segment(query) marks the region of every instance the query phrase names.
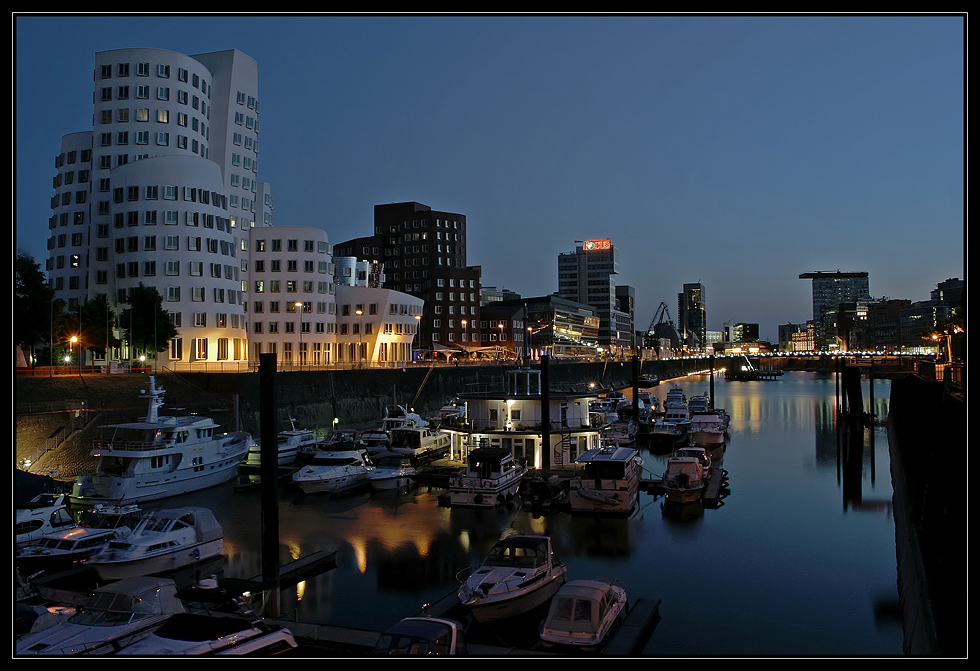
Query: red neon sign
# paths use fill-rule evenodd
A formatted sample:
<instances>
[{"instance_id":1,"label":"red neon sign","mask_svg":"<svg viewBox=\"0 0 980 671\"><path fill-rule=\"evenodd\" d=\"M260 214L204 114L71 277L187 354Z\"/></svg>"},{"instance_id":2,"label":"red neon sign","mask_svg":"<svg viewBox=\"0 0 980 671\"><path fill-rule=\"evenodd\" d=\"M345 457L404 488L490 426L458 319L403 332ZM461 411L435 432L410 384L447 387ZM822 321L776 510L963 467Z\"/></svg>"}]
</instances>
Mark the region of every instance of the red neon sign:
<instances>
[{"instance_id":1,"label":"red neon sign","mask_svg":"<svg viewBox=\"0 0 980 671\"><path fill-rule=\"evenodd\" d=\"M583 242L583 249L587 251L608 250L611 248L611 241L607 239L603 240L588 240Z\"/></svg>"}]
</instances>

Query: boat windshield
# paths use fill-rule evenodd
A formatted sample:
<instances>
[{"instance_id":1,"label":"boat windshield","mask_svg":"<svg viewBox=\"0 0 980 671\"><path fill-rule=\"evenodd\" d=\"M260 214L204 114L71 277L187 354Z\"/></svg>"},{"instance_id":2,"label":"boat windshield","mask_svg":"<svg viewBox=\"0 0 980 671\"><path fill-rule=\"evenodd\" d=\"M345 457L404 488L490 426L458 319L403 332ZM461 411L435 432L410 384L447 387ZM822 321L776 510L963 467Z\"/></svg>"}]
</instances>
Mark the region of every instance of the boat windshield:
<instances>
[{"instance_id":1,"label":"boat windshield","mask_svg":"<svg viewBox=\"0 0 980 671\"><path fill-rule=\"evenodd\" d=\"M396 631L383 633L378 640L371 656L416 656L447 655L451 653L452 630L449 626L439 623L426 623L426 632L417 633Z\"/></svg>"},{"instance_id":2,"label":"boat windshield","mask_svg":"<svg viewBox=\"0 0 980 671\"><path fill-rule=\"evenodd\" d=\"M314 458L311 465L318 466L337 466L356 465L360 463L355 457L338 457L324 456Z\"/></svg>"},{"instance_id":3,"label":"boat windshield","mask_svg":"<svg viewBox=\"0 0 980 671\"><path fill-rule=\"evenodd\" d=\"M394 468L407 467L411 466L411 462L407 457L401 456L387 456L380 458L376 463L377 468Z\"/></svg>"},{"instance_id":4,"label":"boat windshield","mask_svg":"<svg viewBox=\"0 0 980 671\"><path fill-rule=\"evenodd\" d=\"M572 632L590 632L593 628L593 601L582 598L558 596L554 611L554 615L549 624L550 628L565 630Z\"/></svg>"},{"instance_id":5,"label":"boat windshield","mask_svg":"<svg viewBox=\"0 0 980 671\"><path fill-rule=\"evenodd\" d=\"M114 529L123 526L133 527L140 520L140 513L137 511L131 511L126 513L116 514L95 510L90 510L82 513L80 524L84 526L96 529Z\"/></svg>"},{"instance_id":6,"label":"boat windshield","mask_svg":"<svg viewBox=\"0 0 980 671\"><path fill-rule=\"evenodd\" d=\"M82 610L68 618L68 622L78 625L87 626L97 626L112 627L129 624L133 621L149 617L152 613L138 613L118 611L102 610Z\"/></svg>"},{"instance_id":7,"label":"boat windshield","mask_svg":"<svg viewBox=\"0 0 980 671\"><path fill-rule=\"evenodd\" d=\"M420 433L413 431L393 431L391 435L391 443L392 447L419 447L421 440Z\"/></svg>"},{"instance_id":8,"label":"boat windshield","mask_svg":"<svg viewBox=\"0 0 980 671\"><path fill-rule=\"evenodd\" d=\"M546 544L542 541L538 542L532 541L522 541L518 543L499 544L493 548L484 562L484 566L491 566L527 568L535 568L546 563L547 559L547 551Z\"/></svg>"}]
</instances>

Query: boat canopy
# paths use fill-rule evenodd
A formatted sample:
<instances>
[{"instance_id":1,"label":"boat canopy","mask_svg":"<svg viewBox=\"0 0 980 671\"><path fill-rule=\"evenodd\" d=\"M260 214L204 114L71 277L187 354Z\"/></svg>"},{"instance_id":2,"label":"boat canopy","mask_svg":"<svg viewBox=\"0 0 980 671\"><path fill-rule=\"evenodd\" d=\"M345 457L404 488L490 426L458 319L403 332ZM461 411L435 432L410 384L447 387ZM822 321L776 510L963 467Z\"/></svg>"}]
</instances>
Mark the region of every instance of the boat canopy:
<instances>
[{"instance_id":1,"label":"boat canopy","mask_svg":"<svg viewBox=\"0 0 980 671\"><path fill-rule=\"evenodd\" d=\"M544 626L549 629L563 632L593 634L598 631L602 618L615 601L615 594L610 585L600 581L579 580L567 582L555 596Z\"/></svg>"},{"instance_id":2,"label":"boat canopy","mask_svg":"<svg viewBox=\"0 0 980 671\"><path fill-rule=\"evenodd\" d=\"M223 538L223 530L211 510L201 507L190 506L182 508L162 510L154 513L153 517L160 519L172 519L184 521L194 527L201 541L217 540Z\"/></svg>"},{"instance_id":3,"label":"boat canopy","mask_svg":"<svg viewBox=\"0 0 980 671\"><path fill-rule=\"evenodd\" d=\"M176 597L176 587L174 581L170 579L147 577L134 577L117 581L96 590L85 605L85 610L109 611L127 613L156 614L167 614L184 612L183 603Z\"/></svg>"}]
</instances>

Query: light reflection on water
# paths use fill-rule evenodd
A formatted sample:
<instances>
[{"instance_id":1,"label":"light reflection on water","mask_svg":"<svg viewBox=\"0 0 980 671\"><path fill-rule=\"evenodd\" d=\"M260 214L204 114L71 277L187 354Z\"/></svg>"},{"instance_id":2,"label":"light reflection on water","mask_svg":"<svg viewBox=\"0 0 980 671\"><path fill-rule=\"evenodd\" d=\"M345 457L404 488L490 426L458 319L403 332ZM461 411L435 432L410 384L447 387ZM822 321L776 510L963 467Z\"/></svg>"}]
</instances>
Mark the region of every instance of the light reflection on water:
<instances>
[{"instance_id":1,"label":"light reflection on water","mask_svg":"<svg viewBox=\"0 0 980 671\"><path fill-rule=\"evenodd\" d=\"M875 620L876 605L896 598L894 525L889 513L891 493L886 437L880 425L865 448L856 483L847 488L837 462L838 443L834 426L835 384L833 375L790 373L775 381L731 382L715 377L716 404L732 415L729 443L721 462L729 476L731 493L717 509L694 505L664 511L661 499L642 493L638 509L630 519L605 519L564 514L536 517L518 508L491 510L448 509L437 504L438 488L372 497L365 493L339 499L283 491L280 503L281 561L320 550L337 551L338 568L281 593L282 615L313 622L379 630L456 590L458 573L478 564L498 537L511 532L550 534L571 578L619 579L633 598L661 599L661 619L644 652L652 655L899 655L902 649L901 624ZM181 503L212 506L225 528L228 577L253 577L261 574L259 491L236 492L230 486L182 497ZM667 456L643 451L647 477L659 477ZM709 389L707 376L675 380L690 396ZM876 411L881 419L887 411L888 382L875 381ZM652 390L662 401L671 383L666 381Z\"/></svg>"}]
</instances>

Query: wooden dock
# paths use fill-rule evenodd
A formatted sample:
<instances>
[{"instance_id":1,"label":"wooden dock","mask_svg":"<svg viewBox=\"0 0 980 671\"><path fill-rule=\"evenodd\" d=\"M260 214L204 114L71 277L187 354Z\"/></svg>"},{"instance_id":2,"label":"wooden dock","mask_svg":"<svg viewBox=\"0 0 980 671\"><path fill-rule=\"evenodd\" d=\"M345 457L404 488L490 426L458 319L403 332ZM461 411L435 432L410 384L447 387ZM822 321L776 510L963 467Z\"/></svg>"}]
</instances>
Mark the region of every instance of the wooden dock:
<instances>
[{"instance_id":1,"label":"wooden dock","mask_svg":"<svg viewBox=\"0 0 980 671\"><path fill-rule=\"evenodd\" d=\"M279 589L293 586L311 577L336 568L336 552L317 551L281 566L278 571ZM260 575L249 579L253 582L262 584L264 576Z\"/></svg>"},{"instance_id":2,"label":"wooden dock","mask_svg":"<svg viewBox=\"0 0 980 671\"><path fill-rule=\"evenodd\" d=\"M601 652L601 656L630 656L639 654L649 639L652 632L660 618L659 614L660 600L654 600L641 598L636 600L630 608L625 620L615 631L612 638L603 648Z\"/></svg>"}]
</instances>

